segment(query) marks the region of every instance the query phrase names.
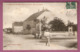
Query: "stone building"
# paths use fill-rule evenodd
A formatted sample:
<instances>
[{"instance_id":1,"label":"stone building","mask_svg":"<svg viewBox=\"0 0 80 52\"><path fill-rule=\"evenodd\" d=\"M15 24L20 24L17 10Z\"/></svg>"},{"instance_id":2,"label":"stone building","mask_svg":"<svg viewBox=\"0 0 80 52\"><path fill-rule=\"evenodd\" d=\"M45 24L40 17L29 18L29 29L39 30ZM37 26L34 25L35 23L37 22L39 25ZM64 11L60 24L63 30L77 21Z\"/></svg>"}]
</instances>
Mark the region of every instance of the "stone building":
<instances>
[{"instance_id":1,"label":"stone building","mask_svg":"<svg viewBox=\"0 0 80 52\"><path fill-rule=\"evenodd\" d=\"M23 33L23 22L14 22L12 25L12 29L13 33Z\"/></svg>"},{"instance_id":2,"label":"stone building","mask_svg":"<svg viewBox=\"0 0 80 52\"><path fill-rule=\"evenodd\" d=\"M25 34L37 32L36 27L38 26L40 26L40 22L45 20L46 19L47 19L46 22L47 23L52 20L53 20L54 16L51 12L52 11L50 11L46 9L41 10L43 11L39 11L35 13L34 13L25 20L22 22L14 22L12 26L13 26L13 32L18 33L24 33ZM39 28L41 27L37 27ZM44 18L45 18L45 19L44 20ZM39 30L40 30L41 29L39 29Z\"/></svg>"}]
</instances>

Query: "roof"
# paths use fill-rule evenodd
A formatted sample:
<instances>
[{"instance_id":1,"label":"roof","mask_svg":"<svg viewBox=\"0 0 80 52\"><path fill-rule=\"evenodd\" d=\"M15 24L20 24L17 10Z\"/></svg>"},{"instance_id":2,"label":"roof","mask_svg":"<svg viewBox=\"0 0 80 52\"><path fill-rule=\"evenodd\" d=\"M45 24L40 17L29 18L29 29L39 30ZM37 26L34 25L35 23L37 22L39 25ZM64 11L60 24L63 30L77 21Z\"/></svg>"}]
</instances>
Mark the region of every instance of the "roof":
<instances>
[{"instance_id":1,"label":"roof","mask_svg":"<svg viewBox=\"0 0 80 52\"><path fill-rule=\"evenodd\" d=\"M24 21L27 21L34 20L35 19L43 13L43 12L48 11L50 10L45 9L39 12L37 12L33 14L28 18Z\"/></svg>"},{"instance_id":2,"label":"roof","mask_svg":"<svg viewBox=\"0 0 80 52\"><path fill-rule=\"evenodd\" d=\"M23 22L14 22L13 25L20 26L24 25L23 24Z\"/></svg>"}]
</instances>

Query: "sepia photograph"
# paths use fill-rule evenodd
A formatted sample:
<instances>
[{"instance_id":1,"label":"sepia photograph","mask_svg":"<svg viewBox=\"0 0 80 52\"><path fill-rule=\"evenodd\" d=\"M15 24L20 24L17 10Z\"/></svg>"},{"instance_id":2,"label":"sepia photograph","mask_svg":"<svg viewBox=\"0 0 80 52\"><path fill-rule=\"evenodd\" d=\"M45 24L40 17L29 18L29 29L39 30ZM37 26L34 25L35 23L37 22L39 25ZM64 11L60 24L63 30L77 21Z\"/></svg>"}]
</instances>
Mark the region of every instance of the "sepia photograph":
<instances>
[{"instance_id":1,"label":"sepia photograph","mask_svg":"<svg viewBox=\"0 0 80 52\"><path fill-rule=\"evenodd\" d=\"M78 43L77 40L77 24L78 26L77 21L77 2L4 2L3 5L3 50L76 50L78 49L77 44Z\"/></svg>"}]
</instances>

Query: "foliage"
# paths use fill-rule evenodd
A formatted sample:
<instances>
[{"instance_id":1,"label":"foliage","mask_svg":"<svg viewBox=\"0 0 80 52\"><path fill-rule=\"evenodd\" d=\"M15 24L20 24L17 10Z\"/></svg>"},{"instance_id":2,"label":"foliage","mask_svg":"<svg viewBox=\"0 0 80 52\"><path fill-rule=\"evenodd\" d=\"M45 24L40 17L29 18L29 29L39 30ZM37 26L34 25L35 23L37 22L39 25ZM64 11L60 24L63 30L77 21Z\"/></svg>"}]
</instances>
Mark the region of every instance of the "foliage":
<instances>
[{"instance_id":1,"label":"foliage","mask_svg":"<svg viewBox=\"0 0 80 52\"><path fill-rule=\"evenodd\" d=\"M51 21L50 20L49 25L51 25L51 29L54 31L65 31L66 29L66 27L63 21L60 19L56 17Z\"/></svg>"}]
</instances>

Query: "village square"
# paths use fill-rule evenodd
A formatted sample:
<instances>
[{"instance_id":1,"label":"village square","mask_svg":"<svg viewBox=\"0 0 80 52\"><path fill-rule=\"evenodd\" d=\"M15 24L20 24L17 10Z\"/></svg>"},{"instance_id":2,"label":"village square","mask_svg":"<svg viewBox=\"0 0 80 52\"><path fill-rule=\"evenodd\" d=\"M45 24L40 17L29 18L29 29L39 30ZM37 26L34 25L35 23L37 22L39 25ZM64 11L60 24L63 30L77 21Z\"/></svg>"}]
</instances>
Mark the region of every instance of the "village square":
<instances>
[{"instance_id":1,"label":"village square","mask_svg":"<svg viewBox=\"0 0 80 52\"><path fill-rule=\"evenodd\" d=\"M4 25L3 30L3 49L6 50L77 50L77 16L75 7L77 7L74 4L76 3L70 3L73 4L69 6L71 6L73 5L73 7L72 8L74 9L71 9L71 7L70 8L66 8L64 7L66 4L66 3L53 3L55 4L51 3L51 4L49 3L47 3L47 5L51 7L46 7L46 4L45 3L39 3L39 4L37 3L35 4L34 9L32 5L26 7L26 5L29 5L29 3L23 6L14 6L13 4L14 8L10 8L13 6L9 6L8 3L4 3L4 8L6 7L9 11L6 11L6 9L4 9L4 18L3 20L4 22L3 27ZM63 11L62 9L60 13L59 12L58 7L54 6L56 5L58 6L61 5L61 10L62 8L63 6ZM11 13L13 14L9 15L10 13L10 9L13 12ZM37 8L40 6L36 6L36 5L40 5L43 7ZM27 9L27 8L31 9L31 11ZM10 18L5 18L7 16ZM24 16L25 16L25 18L21 18ZM22 20L23 21L18 21L18 20ZM69 5L69 4L68 2L67 5ZM41 5L45 4L44 5L44 6ZM54 10L52 9L53 7L54 9ZM16 3L11 3L14 4ZM5 20L7 19L8 21ZM32 4L31 2L30 4ZM54 5L52 6L50 5ZM57 14L56 12L57 10ZM26 16L27 14L27 18ZM24 8L21 8L22 7ZM20 17L17 17L18 16ZM75 18L72 18L73 17ZM8 27L9 26L11 27Z\"/></svg>"}]
</instances>

